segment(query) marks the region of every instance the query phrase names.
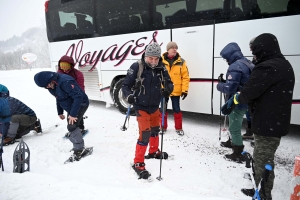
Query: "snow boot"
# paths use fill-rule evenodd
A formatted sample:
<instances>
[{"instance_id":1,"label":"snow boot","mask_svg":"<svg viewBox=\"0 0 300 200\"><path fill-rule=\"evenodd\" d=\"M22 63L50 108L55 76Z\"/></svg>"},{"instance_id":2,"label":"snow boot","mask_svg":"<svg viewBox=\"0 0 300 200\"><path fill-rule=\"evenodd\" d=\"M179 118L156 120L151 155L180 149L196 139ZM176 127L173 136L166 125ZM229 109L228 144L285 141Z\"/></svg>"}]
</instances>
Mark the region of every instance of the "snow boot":
<instances>
[{"instance_id":1,"label":"snow boot","mask_svg":"<svg viewBox=\"0 0 300 200\"><path fill-rule=\"evenodd\" d=\"M176 132L179 136L183 136L184 135L184 131L182 130L176 130Z\"/></svg>"},{"instance_id":2,"label":"snow boot","mask_svg":"<svg viewBox=\"0 0 300 200\"><path fill-rule=\"evenodd\" d=\"M248 189L245 188L241 189L242 193L246 195L246 196L250 196L253 197L255 193L255 191L252 187L252 189Z\"/></svg>"},{"instance_id":3,"label":"snow boot","mask_svg":"<svg viewBox=\"0 0 300 200\"><path fill-rule=\"evenodd\" d=\"M75 152L73 154L68 160L69 162L78 161L82 158L87 156L91 154L92 154L93 150L93 147L88 147L90 148L84 148L81 150L72 150L74 149L70 150Z\"/></svg>"},{"instance_id":4,"label":"snow boot","mask_svg":"<svg viewBox=\"0 0 300 200\"><path fill-rule=\"evenodd\" d=\"M145 156L145 159L153 159L151 158L160 159L168 159L168 154L166 152L162 152L158 149L157 151L153 153L149 153L149 154Z\"/></svg>"},{"instance_id":5,"label":"snow boot","mask_svg":"<svg viewBox=\"0 0 300 200\"><path fill-rule=\"evenodd\" d=\"M249 139L253 140L254 138L253 133L252 133L250 128L246 128L246 133L242 135L242 137L245 141L245 139Z\"/></svg>"},{"instance_id":6,"label":"snow boot","mask_svg":"<svg viewBox=\"0 0 300 200\"><path fill-rule=\"evenodd\" d=\"M40 121L40 119L37 119L37 120L34 125L35 125L35 126L34 130L38 133L42 133L42 129Z\"/></svg>"},{"instance_id":7,"label":"snow boot","mask_svg":"<svg viewBox=\"0 0 300 200\"><path fill-rule=\"evenodd\" d=\"M3 146L7 146L8 145L16 143L15 142L15 138L5 137L7 138L4 138L3 142Z\"/></svg>"},{"instance_id":8,"label":"snow boot","mask_svg":"<svg viewBox=\"0 0 300 200\"><path fill-rule=\"evenodd\" d=\"M242 154L241 155L242 151L243 153L244 145L239 146L237 145L232 145L233 151L233 153L231 154L227 154L223 157L227 160L232 161L239 163L243 163L245 160Z\"/></svg>"},{"instance_id":9,"label":"snow boot","mask_svg":"<svg viewBox=\"0 0 300 200\"><path fill-rule=\"evenodd\" d=\"M226 142L222 142L221 141L220 146L228 148L232 148L232 142L230 136Z\"/></svg>"},{"instance_id":10,"label":"snow boot","mask_svg":"<svg viewBox=\"0 0 300 200\"><path fill-rule=\"evenodd\" d=\"M134 164L133 163L132 167L135 171L139 177L139 179L148 179L151 175L145 168L145 164L144 162L140 163L139 162Z\"/></svg>"},{"instance_id":11,"label":"snow boot","mask_svg":"<svg viewBox=\"0 0 300 200\"><path fill-rule=\"evenodd\" d=\"M167 121L168 117L168 112L165 112L164 115L164 125L162 128L162 113L159 114L160 120L160 122L161 130L165 130L163 131L166 132L168 125L168 119ZM161 135L161 132L160 133Z\"/></svg>"}]
</instances>

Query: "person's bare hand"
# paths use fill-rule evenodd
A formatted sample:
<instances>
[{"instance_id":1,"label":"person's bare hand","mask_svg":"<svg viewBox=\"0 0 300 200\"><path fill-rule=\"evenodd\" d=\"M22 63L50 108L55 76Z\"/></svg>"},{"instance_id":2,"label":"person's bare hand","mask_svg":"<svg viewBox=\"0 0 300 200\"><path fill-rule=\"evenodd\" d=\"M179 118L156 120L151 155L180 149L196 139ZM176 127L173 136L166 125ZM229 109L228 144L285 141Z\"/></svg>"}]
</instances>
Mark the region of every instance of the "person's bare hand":
<instances>
[{"instance_id":1,"label":"person's bare hand","mask_svg":"<svg viewBox=\"0 0 300 200\"><path fill-rule=\"evenodd\" d=\"M77 122L77 117L68 116L70 117L68 117L69 121L69 124L75 124L73 123Z\"/></svg>"}]
</instances>

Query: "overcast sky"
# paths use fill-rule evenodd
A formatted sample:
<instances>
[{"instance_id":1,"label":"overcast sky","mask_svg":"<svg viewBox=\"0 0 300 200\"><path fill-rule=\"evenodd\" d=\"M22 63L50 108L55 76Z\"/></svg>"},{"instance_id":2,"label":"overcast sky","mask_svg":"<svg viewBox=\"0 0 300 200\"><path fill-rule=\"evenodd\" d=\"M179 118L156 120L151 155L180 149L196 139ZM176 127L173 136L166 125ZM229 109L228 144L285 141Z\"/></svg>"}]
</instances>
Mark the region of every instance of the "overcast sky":
<instances>
[{"instance_id":1,"label":"overcast sky","mask_svg":"<svg viewBox=\"0 0 300 200\"><path fill-rule=\"evenodd\" d=\"M44 18L45 11L44 6L45 0L0 0L0 25L1 29L0 34L0 40L1 41L11 38L13 35L20 36L23 32L32 27L39 27L45 25L45 16Z\"/></svg>"}]
</instances>

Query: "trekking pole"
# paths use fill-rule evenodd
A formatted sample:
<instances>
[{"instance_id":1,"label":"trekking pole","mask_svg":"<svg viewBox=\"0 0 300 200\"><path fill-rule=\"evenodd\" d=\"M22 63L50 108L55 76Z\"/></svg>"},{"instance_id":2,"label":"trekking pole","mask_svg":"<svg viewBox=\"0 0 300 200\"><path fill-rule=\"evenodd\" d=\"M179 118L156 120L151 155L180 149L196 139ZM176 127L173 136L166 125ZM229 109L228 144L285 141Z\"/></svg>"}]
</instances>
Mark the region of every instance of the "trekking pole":
<instances>
[{"instance_id":1,"label":"trekking pole","mask_svg":"<svg viewBox=\"0 0 300 200\"><path fill-rule=\"evenodd\" d=\"M2 158L3 150L3 146L4 132L4 124L1 124L1 128L2 128L1 132L1 136L0 149L0 169L1 167L3 172L4 171L4 167Z\"/></svg>"},{"instance_id":2,"label":"trekking pole","mask_svg":"<svg viewBox=\"0 0 300 200\"><path fill-rule=\"evenodd\" d=\"M128 125L129 123L130 113L131 105L131 103L128 107L128 109L126 115L125 120L123 125L120 129L123 131L127 130L126 126L126 122L128 118Z\"/></svg>"},{"instance_id":3,"label":"trekking pole","mask_svg":"<svg viewBox=\"0 0 300 200\"><path fill-rule=\"evenodd\" d=\"M164 128L163 129L164 125L164 119L166 106L165 103L165 98L163 95L162 104L162 123L161 128L162 126L161 142L161 152L163 152L163 142ZM157 180L161 181L162 179L161 175L162 163L162 159L163 159L161 155L160 160L160 172L158 178L157 176Z\"/></svg>"},{"instance_id":4,"label":"trekking pole","mask_svg":"<svg viewBox=\"0 0 300 200\"><path fill-rule=\"evenodd\" d=\"M221 118L221 114L222 100L222 92L220 92L220 107L219 122L220 126L219 133L219 142L221 139L221 128L222 130L221 125L222 121ZM220 75L223 80L223 74L220 74ZM220 83L220 80L219 81Z\"/></svg>"},{"instance_id":5,"label":"trekking pole","mask_svg":"<svg viewBox=\"0 0 300 200\"><path fill-rule=\"evenodd\" d=\"M252 167L252 171L253 173L250 173L251 180L255 191L254 195L252 198L252 200L258 199L256 200L261 200L261 198L259 192L261 189L264 194L265 194L265 184L264 186L265 180L266 182L268 178L270 173L273 169L271 165L270 164L266 164L265 166L265 170L259 183L257 187L256 186L253 174L254 172L253 165L253 160L252 155L245 151L241 153L244 157L246 162L246 168L250 168ZM252 162L252 166L251 165Z\"/></svg>"}]
</instances>

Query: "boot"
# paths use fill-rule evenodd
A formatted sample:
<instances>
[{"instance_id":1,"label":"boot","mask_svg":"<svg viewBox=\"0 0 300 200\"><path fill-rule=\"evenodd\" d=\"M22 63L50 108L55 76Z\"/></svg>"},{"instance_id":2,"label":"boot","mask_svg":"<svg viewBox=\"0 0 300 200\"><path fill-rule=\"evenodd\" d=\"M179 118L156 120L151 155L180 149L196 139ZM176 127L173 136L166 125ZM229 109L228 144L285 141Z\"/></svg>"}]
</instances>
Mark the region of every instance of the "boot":
<instances>
[{"instance_id":1,"label":"boot","mask_svg":"<svg viewBox=\"0 0 300 200\"><path fill-rule=\"evenodd\" d=\"M5 139L4 137L3 144L4 146L11 145L9 144L14 144L15 142L15 138L6 137Z\"/></svg>"},{"instance_id":2,"label":"boot","mask_svg":"<svg viewBox=\"0 0 300 200\"><path fill-rule=\"evenodd\" d=\"M182 130L182 113L181 112L175 113L177 112L174 112L174 116L175 128L177 130Z\"/></svg>"},{"instance_id":3,"label":"boot","mask_svg":"<svg viewBox=\"0 0 300 200\"><path fill-rule=\"evenodd\" d=\"M88 148L84 148L80 150L76 150L72 149L71 151L74 151L73 154L66 162L70 162L79 161L80 159L85 157L91 154L92 154L93 150L93 147L86 147Z\"/></svg>"},{"instance_id":4,"label":"boot","mask_svg":"<svg viewBox=\"0 0 300 200\"><path fill-rule=\"evenodd\" d=\"M228 148L232 148L232 142L230 137L227 138L229 139L225 142L221 142L220 145L220 146Z\"/></svg>"},{"instance_id":5,"label":"boot","mask_svg":"<svg viewBox=\"0 0 300 200\"><path fill-rule=\"evenodd\" d=\"M149 154L145 156L145 159L153 159L151 158L160 159L168 159L168 154L166 152L162 152L158 149L157 151L153 153L149 153Z\"/></svg>"},{"instance_id":6,"label":"boot","mask_svg":"<svg viewBox=\"0 0 300 200\"><path fill-rule=\"evenodd\" d=\"M167 117L168 119L168 112L165 112L164 115L164 125L162 128L162 113L159 114L160 120L161 131L162 130L164 130L164 133L167 129L168 125Z\"/></svg>"},{"instance_id":7,"label":"boot","mask_svg":"<svg viewBox=\"0 0 300 200\"><path fill-rule=\"evenodd\" d=\"M41 124L39 119L37 119L37 120L34 125L35 125L35 128L34 128L37 133L42 133L42 129Z\"/></svg>"},{"instance_id":8,"label":"boot","mask_svg":"<svg viewBox=\"0 0 300 200\"><path fill-rule=\"evenodd\" d=\"M246 196L250 196L253 197L255 193L255 192L254 188L250 189L243 188L242 190L241 188L242 193L246 195Z\"/></svg>"},{"instance_id":9,"label":"boot","mask_svg":"<svg viewBox=\"0 0 300 200\"><path fill-rule=\"evenodd\" d=\"M252 133L250 128L246 128L246 133L242 135L242 138L245 139L249 139L253 140L254 138L253 133Z\"/></svg>"},{"instance_id":10,"label":"boot","mask_svg":"<svg viewBox=\"0 0 300 200\"><path fill-rule=\"evenodd\" d=\"M148 179L151 175L145 168L145 163L138 163L140 162L133 164L132 168L133 168L139 177L139 179Z\"/></svg>"},{"instance_id":11,"label":"boot","mask_svg":"<svg viewBox=\"0 0 300 200\"><path fill-rule=\"evenodd\" d=\"M235 161L233 162L241 163L245 161L245 160L242 154L241 155L242 151L243 153L244 145L239 146L237 145L232 145L233 151L233 153L232 154L228 154L224 156L225 158L226 159L230 161Z\"/></svg>"}]
</instances>

